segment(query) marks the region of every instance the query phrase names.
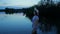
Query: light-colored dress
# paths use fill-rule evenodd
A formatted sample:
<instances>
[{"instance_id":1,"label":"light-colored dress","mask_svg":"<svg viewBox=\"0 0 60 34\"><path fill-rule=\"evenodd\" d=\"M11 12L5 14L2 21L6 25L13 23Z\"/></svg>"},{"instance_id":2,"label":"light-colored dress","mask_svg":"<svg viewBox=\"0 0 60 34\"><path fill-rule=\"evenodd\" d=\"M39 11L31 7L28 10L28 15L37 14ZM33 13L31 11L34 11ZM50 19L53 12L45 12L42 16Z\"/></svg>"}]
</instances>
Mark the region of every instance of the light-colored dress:
<instances>
[{"instance_id":1,"label":"light-colored dress","mask_svg":"<svg viewBox=\"0 0 60 34\"><path fill-rule=\"evenodd\" d=\"M38 26L39 17L36 15L34 17L33 15L32 21L32 25L34 30L37 30Z\"/></svg>"}]
</instances>

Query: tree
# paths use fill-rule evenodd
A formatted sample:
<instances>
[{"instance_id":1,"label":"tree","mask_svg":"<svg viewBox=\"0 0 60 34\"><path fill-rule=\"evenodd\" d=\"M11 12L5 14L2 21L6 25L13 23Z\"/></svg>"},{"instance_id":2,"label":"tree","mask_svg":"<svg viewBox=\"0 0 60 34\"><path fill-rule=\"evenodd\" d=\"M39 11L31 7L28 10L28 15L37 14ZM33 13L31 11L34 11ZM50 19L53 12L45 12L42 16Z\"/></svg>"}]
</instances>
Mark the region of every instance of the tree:
<instances>
[{"instance_id":1,"label":"tree","mask_svg":"<svg viewBox=\"0 0 60 34\"><path fill-rule=\"evenodd\" d=\"M38 6L45 5L53 5L54 3L54 1L50 0L42 0L38 2Z\"/></svg>"}]
</instances>

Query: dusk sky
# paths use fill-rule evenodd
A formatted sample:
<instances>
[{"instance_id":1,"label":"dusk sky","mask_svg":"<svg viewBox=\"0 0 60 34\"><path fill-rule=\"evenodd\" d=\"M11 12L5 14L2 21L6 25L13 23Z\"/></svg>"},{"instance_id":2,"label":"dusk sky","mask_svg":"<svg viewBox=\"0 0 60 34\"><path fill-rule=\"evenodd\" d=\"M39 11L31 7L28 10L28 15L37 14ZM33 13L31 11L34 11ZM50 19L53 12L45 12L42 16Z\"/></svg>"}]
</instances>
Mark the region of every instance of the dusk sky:
<instances>
[{"instance_id":1,"label":"dusk sky","mask_svg":"<svg viewBox=\"0 0 60 34\"><path fill-rule=\"evenodd\" d=\"M8 7L12 8L10 7L15 8L21 8L26 7L24 8L29 7L30 7L34 5L39 4L37 3L41 0L0 0L0 9L5 9L3 8ZM55 1L56 4L56 0L53 0ZM57 0L58 1L60 0Z\"/></svg>"},{"instance_id":2,"label":"dusk sky","mask_svg":"<svg viewBox=\"0 0 60 34\"><path fill-rule=\"evenodd\" d=\"M35 1L37 0L0 0L0 8L9 7L9 6L13 6L16 7L14 6L19 7L29 7L37 4L40 0Z\"/></svg>"}]
</instances>

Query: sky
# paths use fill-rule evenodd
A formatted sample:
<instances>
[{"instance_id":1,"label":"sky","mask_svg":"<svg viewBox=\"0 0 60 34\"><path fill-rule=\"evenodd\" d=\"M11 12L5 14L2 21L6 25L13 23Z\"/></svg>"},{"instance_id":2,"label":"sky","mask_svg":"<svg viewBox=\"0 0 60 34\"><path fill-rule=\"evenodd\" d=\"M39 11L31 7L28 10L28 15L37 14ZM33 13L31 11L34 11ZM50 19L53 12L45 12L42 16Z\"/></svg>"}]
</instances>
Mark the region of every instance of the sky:
<instances>
[{"instance_id":1,"label":"sky","mask_svg":"<svg viewBox=\"0 0 60 34\"><path fill-rule=\"evenodd\" d=\"M38 2L42 1L40 0L0 0L0 9L3 9L7 7L12 8L25 8L33 6L37 4L38 4ZM58 0L52 0L56 3L60 1Z\"/></svg>"},{"instance_id":2,"label":"sky","mask_svg":"<svg viewBox=\"0 0 60 34\"><path fill-rule=\"evenodd\" d=\"M0 0L0 10L1 8L10 7L19 7L17 8L21 7L19 8L26 7L30 7L37 4L40 0L35 1L37 0Z\"/></svg>"}]
</instances>

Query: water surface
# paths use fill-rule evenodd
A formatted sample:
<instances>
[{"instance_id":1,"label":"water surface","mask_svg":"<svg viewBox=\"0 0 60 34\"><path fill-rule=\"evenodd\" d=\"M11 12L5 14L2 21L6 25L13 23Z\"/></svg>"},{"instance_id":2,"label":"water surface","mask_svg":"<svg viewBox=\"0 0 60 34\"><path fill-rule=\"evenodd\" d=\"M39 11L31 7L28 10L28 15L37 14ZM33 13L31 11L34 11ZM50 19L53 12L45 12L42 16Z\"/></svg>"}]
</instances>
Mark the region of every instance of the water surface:
<instances>
[{"instance_id":1,"label":"water surface","mask_svg":"<svg viewBox=\"0 0 60 34\"><path fill-rule=\"evenodd\" d=\"M30 18L24 17L27 15L23 16L23 13L19 13L9 14L5 14L4 12L2 13L1 11L0 16L0 34L31 34L32 32L32 24L31 20L28 19ZM55 28L53 25L50 32L46 32L49 34L57 34L56 26ZM39 34L43 34L43 32L42 31L38 29L37 32ZM44 33L46 33L45 31Z\"/></svg>"},{"instance_id":2,"label":"water surface","mask_svg":"<svg viewBox=\"0 0 60 34\"><path fill-rule=\"evenodd\" d=\"M27 17L23 16L20 14L12 14L14 15L10 14L1 14L0 17L0 34L31 34L32 28L32 23Z\"/></svg>"}]
</instances>

